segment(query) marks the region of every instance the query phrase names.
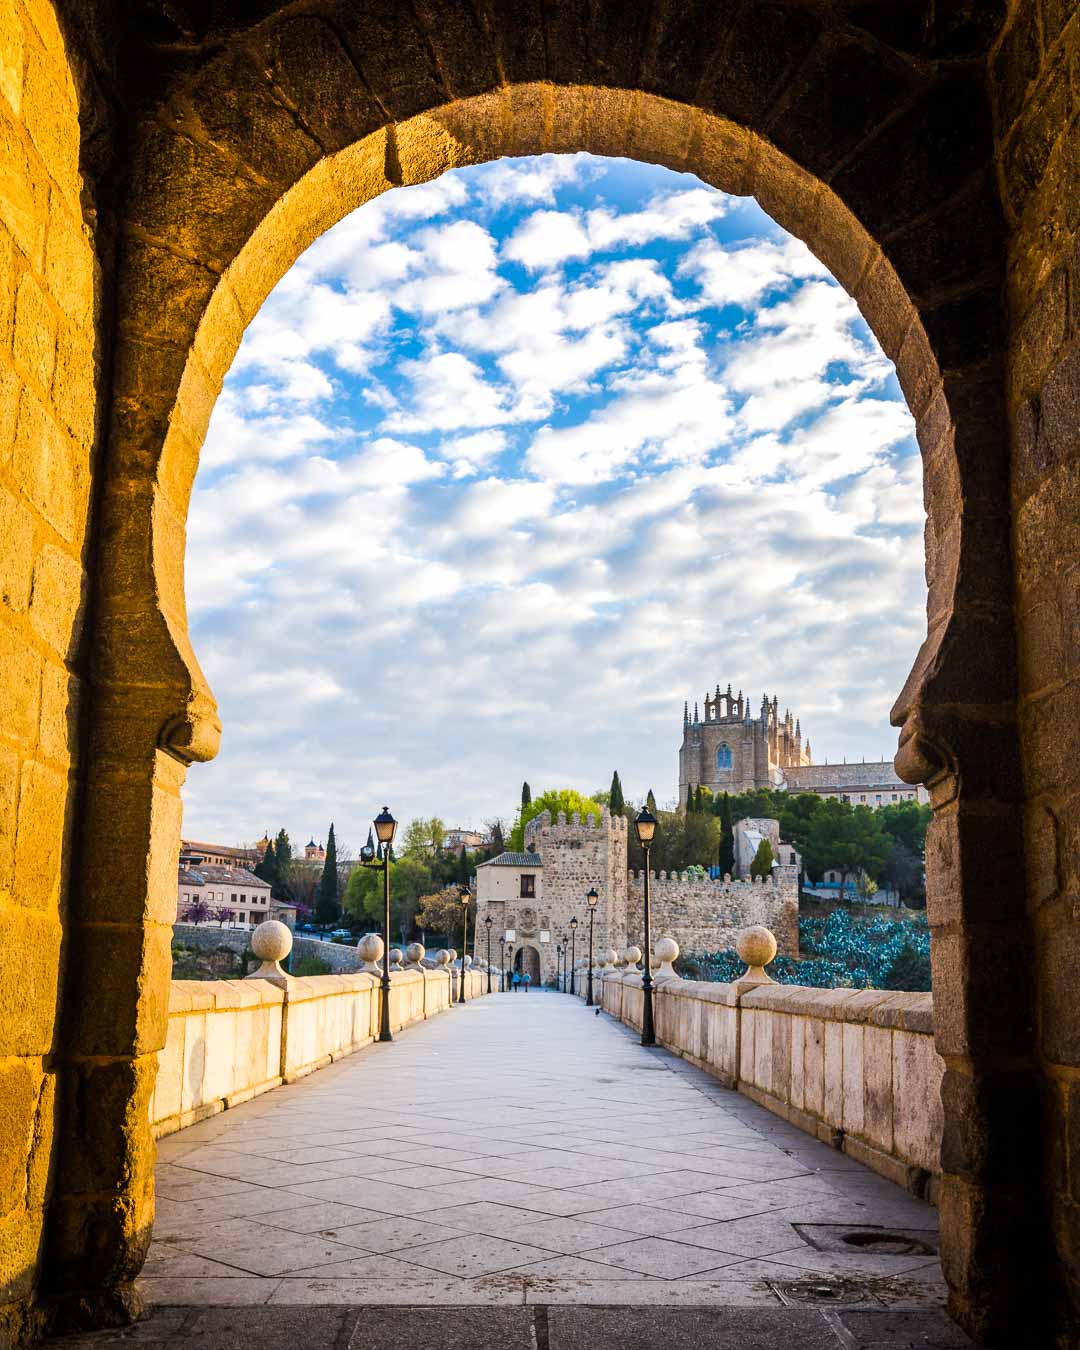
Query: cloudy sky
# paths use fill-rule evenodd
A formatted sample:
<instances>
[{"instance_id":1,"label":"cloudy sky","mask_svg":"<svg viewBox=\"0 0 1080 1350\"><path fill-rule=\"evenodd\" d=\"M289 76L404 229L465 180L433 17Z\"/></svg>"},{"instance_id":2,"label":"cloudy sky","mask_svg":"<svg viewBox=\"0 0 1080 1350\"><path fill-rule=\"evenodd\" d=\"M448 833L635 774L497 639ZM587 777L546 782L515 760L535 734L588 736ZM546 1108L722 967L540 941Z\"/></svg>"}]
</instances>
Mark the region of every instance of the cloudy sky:
<instances>
[{"instance_id":1,"label":"cloudy sky","mask_svg":"<svg viewBox=\"0 0 1080 1350\"><path fill-rule=\"evenodd\" d=\"M191 770L185 792L185 834L230 843L285 825L297 842L324 838L329 820L354 848L384 801L401 820L435 812L454 825L513 815L521 785L599 788L618 767L628 794L674 798L683 707L717 683L776 696L800 716L817 760L891 755L896 741L886 716L924 633L920 462L896 376L849 298L814 258L755 205L666 170L582 155L498 162L390 193L358 210L312 245L272 293L246 335L213 415L189 516L187 587L195 649L219 701L225 730L219 759Z\"/></svg>"}]
</instances>

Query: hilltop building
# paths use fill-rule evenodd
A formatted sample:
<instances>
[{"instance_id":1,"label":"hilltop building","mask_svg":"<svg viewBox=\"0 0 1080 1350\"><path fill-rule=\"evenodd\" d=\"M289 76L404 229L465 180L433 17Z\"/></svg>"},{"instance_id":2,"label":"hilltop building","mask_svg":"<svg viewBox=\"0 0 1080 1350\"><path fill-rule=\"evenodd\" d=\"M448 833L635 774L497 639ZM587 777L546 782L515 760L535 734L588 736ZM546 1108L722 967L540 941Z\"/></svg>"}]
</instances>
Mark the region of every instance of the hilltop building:
<instances>
[{"instance_id":1,"label":"hilltop building","mask_svg":"<svg viewBox=\"0 0 1080 1350\"><path fill-rule=\"evenodd\" d=\"M769 789L809 793L876 808L906 800L929 801L926 789L905 784L896 773L891 760L847 764L814 764L809 736L804 740L800 719L786 709L781 718L777 696L763 698L757 716L752 715L749 697L733 694L730 683L724 693L717 684L714 695L705 695L703 718L696 702L691 715L689 703L684 704L683 738L679 753L679 807L684 809L691 789L706 785L714 794L724 792L733 794Z\"/></svg>"}]
</instances>

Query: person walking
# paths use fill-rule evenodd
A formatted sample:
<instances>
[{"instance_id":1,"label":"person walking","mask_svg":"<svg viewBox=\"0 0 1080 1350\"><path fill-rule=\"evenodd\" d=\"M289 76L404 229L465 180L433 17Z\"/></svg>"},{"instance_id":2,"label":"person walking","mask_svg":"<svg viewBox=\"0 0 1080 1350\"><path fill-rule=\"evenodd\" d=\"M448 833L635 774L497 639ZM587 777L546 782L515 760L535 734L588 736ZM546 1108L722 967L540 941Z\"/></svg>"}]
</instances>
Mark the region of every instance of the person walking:
<instances>
[{"instance_id":1,"label":"person walking","mask_svg":"<svg viewBox=\"0 0 1080 1350\"><path fill-rule=\"evenodd\" d=\"M517 989L520 982L520 976L518 972L514 971L511 982L511 992L516 992Z\"/></svg>"},{"instance_id":2,"label":"person walking","mask_svg":"<svg viewBox=\"0 0 1080 1350\"><path fill-rule=\"evenodd\" d=\"M523 977L524 992L528 992L531 980L531 975L526 971Z\"/></svg>"}]
</instances>

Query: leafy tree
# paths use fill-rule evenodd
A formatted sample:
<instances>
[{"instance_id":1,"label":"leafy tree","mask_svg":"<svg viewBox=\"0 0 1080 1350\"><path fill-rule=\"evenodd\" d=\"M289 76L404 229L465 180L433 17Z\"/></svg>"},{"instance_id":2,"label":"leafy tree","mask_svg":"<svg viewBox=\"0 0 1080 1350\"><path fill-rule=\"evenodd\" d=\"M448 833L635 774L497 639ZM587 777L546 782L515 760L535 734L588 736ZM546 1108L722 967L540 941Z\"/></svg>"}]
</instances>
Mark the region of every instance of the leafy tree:
<instances>
[{"instance_id":1,"label":"leafy tree","mask_svg":"<svg viewBox=\"0 0 1080 1350\"><path fill-rule=\"evenodd\" d=\"M773 849L769 839L765 836L760 842L750 869L751 877L766 879L770 877L774 859Z\"/></svg>"},{"instance_id":2,"label":"leafy tree","mask_svg":"<svg viewBox=\"0 0 1080 1350\"><path fill-rule=\"evenodd\" d=\"M608 803L611 815L621 815L625 807L625 800L618 771L616 770L613 774Z\"/></svg>"},{"instance_id":3,"label":"leafy tree","mask_svg":"<svg viewBox=\"0 0 1080 1350\"><path fill-rule=\"evenodd\" d=\"M705 868L712 865L717 853L719 837L719 822L710 815L672 811L661 811L657 813L657 828L650 851L650 865L655 871L680 872L693 867ZM637 840L636 832L631 824L628 830L628 864L632 871L644 868L644 852Z\"/></svg>"},{"instance_id":4,"label":"leafy tree","mask_svg":"<svg viewBox=\"0 0 1080 1350\"><path fill-rule=\"evenodd\" d=\"M405 941L411 932L420 896L432 890L432 870L426 861L410 856L404 856L390 864L391 928ZM383 898L381 868L358 867L350 876L343 899L346 911L358 918L370 920L381 931Z\"/></svg>"},{"instance_id":5,"label":"leafy tree","mask_svg":"<svg viewBox=\"0 0 1080 1350\"><path fill-rule=\"evenodd\" d=\"M206 921L210 916L210 906L202 899L198 897L188 903L184 918L196 925Z\"/></svg>"},{"instance_id":6,"label":"leafy tree","mask_svg":"<svg viewBox=\"0 0 1080 1350\"><path fill-rule=\"evenodd\" d=\"M418 928L425 933L445 936L449 945L455 945L455 938L459 938L462 930L462 909L459 886L451 886L420 897L415 921ZM471 900L469 908L470 922L470 932L472 932L475 915L475 900Z\"/></svg>"},{"instance_id":7,"label":"leafy tree","mask_svg":"<svg viewBox=\"0 0 1080 1350\"><path fill-rule=\"evenodd\" d=\"M720 799L720 809L719 813L720 831L718 854L718 865L721 875L733 875L735 870L734 853L734 841L731 796L725 791Z\"/></svg>"},{"instance_id":8,"label":"leafy tree","mask_svg":"<svg viewBox=\"0 0 1080 1350\"><path fill-rule=\"evenodd\" d=\"M529 784L526 780L522 786L520 808L522 812L530 805L532 800L531 789Z\"/></svg>"},{"instance_id":9,"label":"leafy tree","mask_svg":"<svg viewBox=\"0 0 1080 1350\"><path fill-rule=\"evenodd\" d=\"M906 940L894 960L883 983L885 989L900 991L925 992L931 990L931 970L929 954L918 951L910 941Z\"/></svg>"},{"instance_id":10,"label":"leafy tree","mask_svg":"<svg viewBox=\"0 0 1080 1350\"><path fill-rule=\"evenodd\" d=\"M885 861L884 879L887 886L897 891L904 903L916 907L925 906L924 859L902 842L893 842Z\"/></svg>"},{"instance_id":11,"label":"leafy tree","mask_svg":"<svg viewBox=\"0 0 1080 1350\"><path fill-rule=\"evenodd\" d=\"M503 824L501 820L497 819L486 823L488 827L490 838L489 857L497 857L506 850Z\"/></svg>"},{"instance_id":12,"label":"leafy tree","mask_svg":"<svg viewBox=\"0 0 1080 1350\"><path fill-rule=\"evenodd\" d=\"M337 867L337 855L334 824L331 822L327 841L326 854L316 900L316 917L320 923L332 923L339 915L339 881Z\"/></svg>"},{"instance_id":13,"label":"leafy tree","mask_svg":"<svg viewBox=\"0 0 1080 1350\"><path fill-rule=\"evenodd\" d=\"M442 851L446 832L445 824L439 817L433 817L429 819L418 818L410 822L405 831L402 851L403 855L428 859L438 857Z\"/></svg>"},{"instance_id":14,"label":"leafy tree","mask_svg":"<svg viewBox=\"0 0 1080 1350\"><path fill-rule=\"evenodd\" d=\"M231 923L235 917L235 911L224 905L217 905L209 912L209 918L213 921L218 923L220 927L224 927L226 923Z\"/></svg>"},{"instance_id":15,"label":"leafy tree","mask_svg":"<svg viewBox=\"0 0 1080 1350\"><path fill-rule=\"evenodd\" d=\"M510 848L515 851L522 851L524 847L524 832L526 824L547 809L554 820L559 811L565 812L568 819L573 812L578 812L583 820L588 813L599 818L601 808L593 799L584 797L575 789L550 789L533 800L518 816L511 835Z\"/></svg>"}]
</instances>

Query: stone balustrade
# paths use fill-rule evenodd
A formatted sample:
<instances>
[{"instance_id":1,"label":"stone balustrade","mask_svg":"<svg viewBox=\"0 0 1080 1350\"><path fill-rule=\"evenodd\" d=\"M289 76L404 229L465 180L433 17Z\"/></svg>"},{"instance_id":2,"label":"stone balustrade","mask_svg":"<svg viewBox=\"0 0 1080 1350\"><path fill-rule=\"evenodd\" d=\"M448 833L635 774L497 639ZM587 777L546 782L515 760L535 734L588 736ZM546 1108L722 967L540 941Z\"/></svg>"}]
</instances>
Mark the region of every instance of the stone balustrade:
<instances>
[{"instance_id":1,"label":"stone balustrade","mask_svg":"<svg viewBox=\"0 0 1080 1350\"><path fill-rule=\"evenodd\" d=\"M761 929L740 939L739 951L750 967L744 979L728 984L681 980L671 969L676 944L666 937L655 944L653 962L655 1031L658 1044L713 1074L720 1081L915 1193L936 1202L943 1121L941 1086L945 1065L934 1046L932 994L872 990L822 989L774 984L761 970L776 952L772 935ZM635 966L594 966L594 1001L619 1020L640 1031L643 1005L642 974ZM576 991L585 998L585 974L576 981Z\"/></svg>"},{"instance_id":2,"label":"stone balustrade","mask_svg":"<svg viewBox=\"0 0 1080 1350\"><path fill-rule=\"evenodd\" d=\"M251 948L264 963L258 972L244 980L172 981L166 1044L158 1055L158 1072L150 1106L150 1124L156 1137L169 1134L275 1087L291 1082L377 1040L379 1029L379 976L368 972L289 978L278 966L291 946L277 931L285 927L270 920L251 935ZM391 968L390 1022L394 1032L450 1009L462 972L442 966L429 970L418 964ZM486 972L474 966L466 972L466 998L474 998L486 993ZM376 937L377 959L381 959L382 941Z\"/></svg>"}]
</instances>

